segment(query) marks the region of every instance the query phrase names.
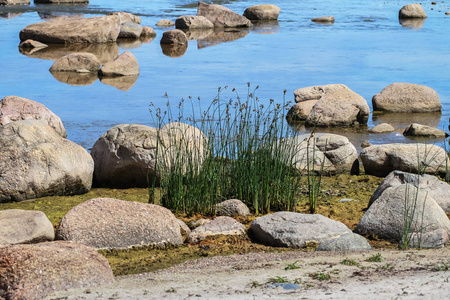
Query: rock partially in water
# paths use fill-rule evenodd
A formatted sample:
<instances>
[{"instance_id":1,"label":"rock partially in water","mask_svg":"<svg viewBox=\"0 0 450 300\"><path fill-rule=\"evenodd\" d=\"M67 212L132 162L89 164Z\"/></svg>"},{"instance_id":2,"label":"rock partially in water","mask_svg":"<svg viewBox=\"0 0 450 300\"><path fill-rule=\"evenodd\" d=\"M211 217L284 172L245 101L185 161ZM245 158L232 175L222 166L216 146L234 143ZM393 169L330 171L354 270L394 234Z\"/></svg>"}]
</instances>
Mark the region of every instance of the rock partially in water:
<instances>
[{"instance_id":1,"label":"rock partially in water","mask_svg":"<svg viewBox=\"0 0 450 300\"><path fill-rule=\"evenodd\" d=\"M99 72L99 75L109 77L122 76L139 75L139 65L137 60L133 54L128 51L126 51L117 58L112 62L107 63L102 66Z\"/></svg>"},{"instance_id":2,"label":"rock partially in water","mask_svg":"<svg viewBox=\"0 0 450 300\"><path fill-rule=\"evenodd\" d=\"M198 6L197 16L201 16L205 17L214 24L215 28L251 27L252 25L251 21L245 17L236 13L229 9L223 6L215 4L208 4L199 0Z\"/></svg>"},{"instance_id":3,"label":"rock partially in water","mask_svg":"<svg viewBox=\"0 0 450 300\"><path fill-rule=\"evenodd\" d=\"M163 19L159 21L155 24L155 25L159 27L171 27L175 25L176 24L172 21L167 19Z\"/></svg>"},{"instance_id":4,"label":"rock partially in water","mask_svg":"<svg viewBox=\"0 0 450 300\"><path fill-rule=\"evenodd\" d=\"M148 26L144 26L142 29L141 36L139 37L144 38L154 37L156 36L156 32L155 31L152 27Z\"/></svg>"},{"instance_id":5,"label":"rock partially in water","mask_svg":"<svg viewBox=\"0 0 450 300\"><path fill-rule=\"evenodd\" d=\"M54 233L54 229L52 224L44 213L40 211L23 210L15 209L6 210L0 211L0 247L16 244L30 244L48 241L53 241L55 236Z\"/></svg>"},{"instance_id":6,"label":"rock partially in water","mask_svg":"<svg viewBox=\"0 0 450 300\"><path fill-rule=\"evenodd\" d=\"M211 22L206 18L202 16L189 15L185 15L177 18L175 22L175 25L177 29L210 29L214 28L214 24Z\"/></svg>"},{"instance_id":7,"label":"rock partially in water","mask_svg":"<svg viewBox=\"0 0 450 300\"><path fill-rule=\"evenodd\" d=\"M413 3L415 4L409 4L402 7L399 12L399 18L401 19L414 18L427 18L427 16L422 6L418 3Z\"/></svg>"},{"instance_id":8,"label":"rock partially in water","mask_svg":"<svg viewBox=\"0 0 450 300\"><path fill-rule=\"evenodd\" d=\"M443 131L436 128L416 123L412 123L404 130L403 135L405 136L416 137L437 138L441 138L445 139L448 135Z\"/></svg>"},{"instance_id":9,"label":"rock partially in water","mask_svg":"<svg viewBox=\"0 0 450 300\"><path fill-rule=\"evenodd\" d=\"M420 113L441 111L441 103L438 95L436 91L429 87L417 84L403 83L393 83L385 88L379 93L373 96L372 101L373 107L375 111Z\"/></svg>"},{"instance_id":10,"label":"rock partially in water","mask_svg":"<svg viewBox=\"0 0 450 300\"><path fill-rule=\"evenodd\" d=\"M40 49L48 47L48 45L42 43L37 41L32 40L31 38L20 43L19 46L20 48L35 49Z\"/></svg>"},{"instance_id":11,"label":"rock partially in water","mask_svg":"<svg viewBox=\"0 0 450 300\"><path fill-rule=\"evenodd\" d=\"M243 15L250 20L277 20L280 13L280 9L278 6L270 4L264 4L262 5L256 5L249 7L245 10Z\"/></svg>"},{"instance_id":12,"label":"rock partially in water","mask_svg":"<svg viewBox=\"0 0 450 300\"><path fill-rule=\"evenodd\" d=\"M7 299L43 299L57 291L60 291L72 288L82 288L100 286L110 284L114 282L114 277L110 266L106 258L101 255L94 249L75 242L56 241L42 243L31 245L15 245L0 248L0 275L2 287L0 290L0 298Z\"/></svg>"},{"instance_id":13,"label":"rock partially in water","mask_svg":"<svg viewBox=\"0 0 450 300\"><path fill-rule=\"evenodd\" d=\"M179 45L187 45L188 43L187 37L185 33L182 30L178 29L175 29L164 32L160 42L160 44L165 44L174 45L172 44Z\"/></svg>"},{"instance_id":14,"label":"rock partially in water","mask_svg":"<svg viewBox=\"0 0 450 300\"><path fill-rule=\"evenodd\" d=\"M394 132L395 130L395 128L391 125L387 123L381 123L383 124L379 124L368 130L369 133L373 133L376 134Z\"/></svg>"},{"instance_id":15,"label":"rock partially in water","mask_svg":"<svg viewBox=\"0 0 450 300\"><path fill-rule=\"evenodd\" d=\"M280 247L292 247L296 248L303 247L308 243L312 242L317 243L321 243L329 239L338 237L344 234L351 233L351 230L341 222L335 221L318 214L303 214L291 212L277 212L272 214L257 218L250 226L249 233L254 240L260 243L271 246Z\"/></svg>"},{"instance_id":16,"label":"rock partially in water","mask_svg":"<svg viewBox=\"0 0 450 300\"><path fill-rule=\"evenodd\" d=\"M44 121L58 133L61 137L66 138L67 134L63 124L60 118L41 103L25 98L14 96L7 96L0 101L0 125L4 125L18 121L32 119Z\"/></svg>"},{"instance_id":17,"label":"rock partially in water","mask_svg":"<svg viewBox=\"0 0 450 300\"><path fill-rule=\"evenodd\" d=\"M32 2L29 0L0 0L0 5L28 5Z\"/></svg>"},{"instance_id":18,"label":"rock partially in water","mask_svg":"<svg viewBox=\"0 0 450 300\"><path fill-rule=\"evenodd\" d=\"M326 16L322 17L319 17L311 19L312 22L319 23L324 23L331 24L335 22L335 17L333 16Z\"/></svg>"},{"instance_id":19,"label":"rock partially in water","mask_svg":"<svg viewBox=\"0 0 450 300\"><path fill-rule=\"evenodd\" d=\"M61 58L57 59L51 67L49 72L57 72L62 71L69 72L86 73L93 72L97 73L100 67L100 62L94 54L88 53L75 53L73 54L69 54Z\"/></svg>"},{"instance_id":20,"label":"rock partially in water","mask_svg":"<svg viewBox=\"0 0 450 300\"><path fill-rule=\"evenodd\" d=\"M178 245L182 243L182 238L180 225L178 219L167 209L158 205L119 200L110 198L94 198L86 201L71 209L63 218L56 232L56 238L61 240L74 241L99 249L122 249L134 246L147 245L153 245L164 246L168 244Z\"/></svg>"},{"instance_id":21,"label":"rock partially in water","mask_svg":"<svg viewBox=\"0 0 450 300\"><path fill-rule=\"evenodd\" d=\"M59 4L64 3L68 4L79 3L89 3L89 0L34 0L34 3L45 4Z\"/></svg>"},{"instance_id":22,"label":"rock partially in water","mask_svg":"<svg viewBox=\"0 0 450 300\"><path fill-rule=\"evenodd\" d=\"M121 24L118 38L133 38L135 39L140 37L142 33L143 29L143 28L140 24L132 22L126 22Z\"/></svg>"}]
</instances>

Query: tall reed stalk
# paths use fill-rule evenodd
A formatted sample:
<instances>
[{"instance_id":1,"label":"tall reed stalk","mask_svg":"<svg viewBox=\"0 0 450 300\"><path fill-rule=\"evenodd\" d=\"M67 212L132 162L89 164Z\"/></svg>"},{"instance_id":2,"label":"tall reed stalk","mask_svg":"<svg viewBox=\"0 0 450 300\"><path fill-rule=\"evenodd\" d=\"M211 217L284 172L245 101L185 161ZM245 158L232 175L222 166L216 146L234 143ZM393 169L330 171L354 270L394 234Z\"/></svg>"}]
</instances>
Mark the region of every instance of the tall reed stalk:
<instances>
[{"instance_id":1,"label":"tall reed stalk","mask_svg":"<svg viewBox=\"0 0 450 300\"><path fill-rule=\"evenodd\" d=\"M173 210L190 214L196 213L213 214L215 204L226 199L237 198L243 201L259 214L275 210L294 210L298 198L300 179L293 165L292 145L287 142L279 142L292 135L290 127L285 124L285 112L289 106L285 101L285 90L282 104L276 104L272 98L266 108L255 95L258 86L252 91L249 84L246 98L243 102L234 88L236 99L221 100L222 87L218 89L218 94L209 107L203 111L200 104L189 98L192 106L192 116L184 117L184 99L178 105L178 116L174 118L170 103L167 97L167 111L162 112L151 104L152 117L160 130L166 124L174 121L187 123L203 132L202 138L198 138L192 147L182 146L188 138L175 141L168 146L163 137L158 137L157 169L159 174L163 205ZM154 191L157 182L153 182L149 190ZM195 111L202 112L200 116L195 115Z\"/></svg>"}]
</instances>

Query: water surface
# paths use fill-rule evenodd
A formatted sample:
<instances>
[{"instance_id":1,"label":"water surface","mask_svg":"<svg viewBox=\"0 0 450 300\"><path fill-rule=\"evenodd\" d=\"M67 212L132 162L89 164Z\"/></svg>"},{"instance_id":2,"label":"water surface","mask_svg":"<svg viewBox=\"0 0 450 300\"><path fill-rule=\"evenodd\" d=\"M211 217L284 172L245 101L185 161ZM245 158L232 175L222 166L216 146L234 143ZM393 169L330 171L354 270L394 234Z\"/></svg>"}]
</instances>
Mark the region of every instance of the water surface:
<instances>
[{"instance_id":1,"label":"water surface","mask_svg":"<svg viewBox=\"0 0 450 300\"><path fill-rule=\"evenodd\" d=\"M394 116L370 116L368 127L387 121L399 128L394 134L369 135L365 128L354 130L330 129L324 130L349 135L356 144L368 139L373 143L402 142L417 142L401 135L402 129L414 121L444 129L448 126L450 111L450 17L444 14L450 10L450 3L422 3L428 17L423 24L407 27L399 25L398 10L411 1L368 1L356 0L326 1L314 0L308 1L284 0L272 2L282 8L278 23L263 24L248 30L216 34L215 38L203 38L192 40L184 51L171 53L161 47L159 41L164 31L173 28L159 28L153 25L162 18L174 20L181 15L197 14L197 1L178 0L129 1L105 0L92 0L88 5L52 5L6 6L0 7L0 43L1 47L0 96L15 95L41 102L61 117L71 140L89 149L106 130L117 124L130 123L153 125L148 109L151 102L164 109L166 92L174 105L182 98L200 97L203 107L207 106L216 95L218 87L230 87L221 95L225 99L235 96L230 90L235 87L241 95L245 95L248 81L253 86L259 85L257 95L262 102L272 99L282 103L283 90L287 89L286 100L293 101L293 91L301 87L338 83L344 84L365 98L372 109L371 97L393 82L405 82L426 85L438 91L443 107L442 114ZM97 46L96 53L101 53L105 59L128 50L135 55L140 65L140 75L125 82L114 80L101 81L95 78L54 77L48 70L57 56L79 50L75 45L70 48L52 47L41 53L21 53L18 48L20 30L30 24L43 21L54 16L77 15L86 17L103 15L115 11L128 11L142 17L142 24L152 26L158 35L153 41L139 42L123 42L110 46ZM242 14L248 6L268 3L264 0L242 1L214 1ZM332 25L311 23L311 17L334 15L337 21Z\"/></svg>"}]
</instances>

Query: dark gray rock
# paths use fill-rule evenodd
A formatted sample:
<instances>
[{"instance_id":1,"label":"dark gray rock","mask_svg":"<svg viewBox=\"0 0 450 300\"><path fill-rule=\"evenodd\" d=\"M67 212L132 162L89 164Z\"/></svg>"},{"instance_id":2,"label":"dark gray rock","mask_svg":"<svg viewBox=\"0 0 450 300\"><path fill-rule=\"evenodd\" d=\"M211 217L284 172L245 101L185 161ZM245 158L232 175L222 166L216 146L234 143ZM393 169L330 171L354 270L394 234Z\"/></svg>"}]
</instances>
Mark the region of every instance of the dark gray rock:
<instances>
[{"instance_id":1,"label":"dark gray rock","mask_svg":"<svg viewBox=\"0 0 450 300\"><path fill-rule=\"evenodd\" d=\"M227 216L241 216L245 217L250 215L251 214L249 209L241 200L235 199L230 199L225 201L224 201L215 205L216 212L218 215Z\"/></svg>"},{"instance_id":2,"label":"dark gray rock","mask_svg":"<svg viewBox=\"0 0 450 300\"><path fill-rule=\"evenodd\" d=\"M276 213L257 218L252 223L249 230L249 235L256 241L263 244L280 247L304 247L308 242L321 243L326 240L338 237L344 234L351 233L351 230L341 222L335 221L318 214L313 215L290 212L276 212Z\"/></svg>"}]
</instances>

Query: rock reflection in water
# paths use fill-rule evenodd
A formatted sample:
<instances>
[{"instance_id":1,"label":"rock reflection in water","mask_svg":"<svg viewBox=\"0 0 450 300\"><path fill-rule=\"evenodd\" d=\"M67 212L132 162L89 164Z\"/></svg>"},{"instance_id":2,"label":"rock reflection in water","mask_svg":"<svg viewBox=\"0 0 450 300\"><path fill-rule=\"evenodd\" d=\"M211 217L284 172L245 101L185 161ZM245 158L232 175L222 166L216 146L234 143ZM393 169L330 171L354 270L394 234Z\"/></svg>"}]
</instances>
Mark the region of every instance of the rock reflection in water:
<instances>
[{"instance_id":1,"label":"rock reflection in water","mask_svg":"<svg viewBox=\"0 0 450 300\"><path fill-rule=\"evenodd\" d=\"M121 38L117 40L117 44L124 49L131 49L138 48L142 46L142 42L140 39L126 38Z\"/></svg>"},{"instance_id":2,"label":"rock reflection in water","mask_svg":"<svg viewBox=\"0 0 450 300\"><path fill-rule=\"evenodd\" d=\"M404 27L406 27L418 29L422 28L426 20L425 18L412 18L410 19L399 19L399 24Z\"/></svg>"},{"instance_id":3,"label":"rock reflection in water","mask_svg":"<svg viewBox=\"0 0 450 300\"><path fill-rule=\"evenodd\" d=\"M175 57L180 57L184 55L187 49L187 45L185 44L160 44L162 51L163 54L167 56L177 58Z\"/></svg>"},{"instance_id":4,"label":"rock reflection in water","mask_svg":"<svg viewBox=\"0 0 450 300\"><path fill-rule=\"evenodd\" d=\"M22 13L0 13L0 18L9 19L11 19L16 17L22 15Z\"/></svg>"},{"instance_id":5,"label":"rock reflection in water","mask_svg":"<svg viewBox=\"0 0 450 300\"><path fill-rule=\"evenodd\" d=\"M373 113L372 119L375 126L382 123L387 123L391 125L395 128L405 128L412 123L417 123L433 127L438 127L440 122L441 116L441 112L434 112L430 113Z\"/></svg>"},{"instance_id":6,"label":"rock reflection in water","mask_svg":"<svg viewBox=\"0 0 450 300\"><path fill-rule=\"evenodd\" d=\"M253 27L251 28L252 32L260 34L271 34L279 32L280 28L278 21L279 20L267 20L265 21L253 22Z\"/></svg>"},{"instance_id":7,"label":"rock reflection in water","mask_svg":"<svg viewBox=\"0 0 450 300\"><path fill-rule=\"evenodd\" d=\"M233 41L245 37L249 33L249 29L245 28L245 29L234 28L236 29L216 29L212 31L209 35L203 38L197 40L197 45L198 49L199 49L220 44L220 43Z\"/></svg>"},{"instance_id":8,"label":"rock reflection in water","mask_svg":"<svg viewBox=\"0 0 450 300\"><path fill-rule=\"evenodd\" d=\"M125 91L129 90L136 82L139 76L138 74L134 75L125 76L113 77L101 77L100 80L103 84L109 85L114 87L120 90Z\"/></svg>"},{"instance_id":9,"label":"rock reflection in water","mask_svg":"<svg viewBox=\"0 0 450 300\"><path fill-rule=\"evenodd\" d=\"M85 15L83 14L78 14L66 12L47 11L43 12L38 12L38 14L40 18L45 20L46 19L65 18L81 18Z\"/></svg>"},{"instance_id":10,"label":"rock reflection in water","mask_svg":"<svg viewBox=\"0 0 450 300\"><path fill-rule=\"evenodd\" d=\"M79 44L57 45L49 45L49 47L38 49L33 49L19 48L19 52L24 55L34 58L44 59L49 60L55 60L69 54L75 53L86 52L94 54L102 64L112 61L119 56L119 48L117 43L108 43L106 44Z\"/></svg>"},{"instance_id":11,"label":"rock reflection in water","mask_svg":"<svg viewBox=\"0 0 450 300\"><path fill-rule=\"evenodd\" d=\"M207 38L210 35L214 32L214 29L210 28L208 29L200 29L184 30L188 40L198 40Z\"/></svg>"},{"instance_id":12,"label":"rock reflection in water","mask_svg":"<svg viewBox=\"0 0 450 300\"><path fill-rule=\"evenodd\" d=\"M50 72L55 79L63 83L74 86L85 86L93 84L98 78L98 76L96 72L85 73L69 72L64 72L58 71L60 72Z\"/></svg>"}]
</instances>

